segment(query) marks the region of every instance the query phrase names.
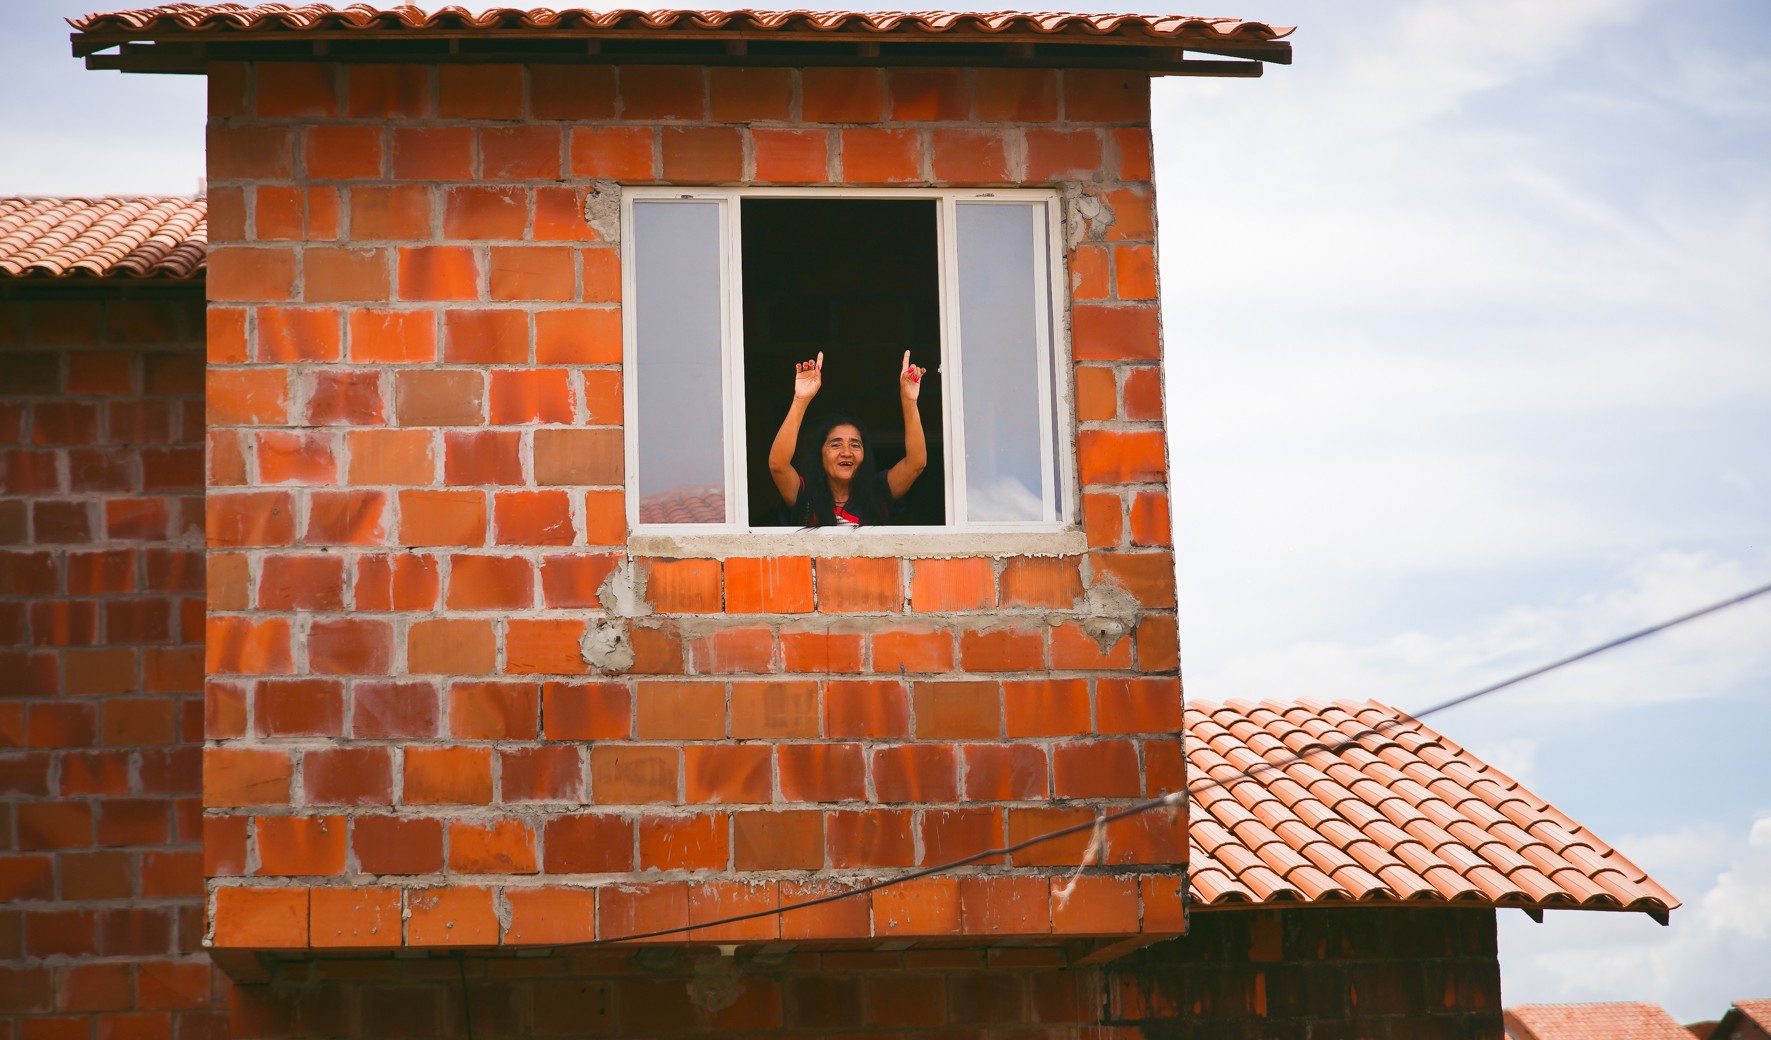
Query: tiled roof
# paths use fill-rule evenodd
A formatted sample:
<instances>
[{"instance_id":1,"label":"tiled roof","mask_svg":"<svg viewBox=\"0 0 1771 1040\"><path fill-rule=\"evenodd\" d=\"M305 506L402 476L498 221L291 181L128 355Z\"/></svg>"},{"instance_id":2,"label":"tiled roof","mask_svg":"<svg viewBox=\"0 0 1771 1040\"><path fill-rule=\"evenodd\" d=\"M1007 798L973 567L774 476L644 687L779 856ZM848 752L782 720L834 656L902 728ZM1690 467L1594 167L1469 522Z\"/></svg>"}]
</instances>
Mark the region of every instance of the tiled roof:
<instances>
[{"instance_id":1,"label":"tiled roof","mask_svg":"<svg viewBox=\"0 0 1771 1040\"><path fill-rule=\"evenodd\" d=\"M1748 1037L1771 1035L1771 999L1756 999L1752 1000L1736 1000L1711 1033L1710 1040L1741 1040Z\"/></svg>"},{"instance_id":2,"label":"tiled roof","mask_svg":"<svg viewBox=\"0 0 1771 1040\"><path fill-rule=\"evenodd\" d=\"M88 15L68 22L79 32L177 33L308 32L368 31L441 32L523 30L673 32L712 35L795 33L922 36L943 35L1119 37L1160 41L1269 41L1288 35L1293 29L1239 19L1115 14L807 11L764 11L532 9L498 8L475 14L457 5L430 12L409 5L382 9L360 3L341 8L320 4L291 5L271 3L253 6L172 4L154 8Z\"/></svg>"},{"instance_id":3,"label":"tiled roof","mask_svg":"<svg viewBox=\"0 0 1771 1040\"><path fill-rule=\"evenodd\" d=\"M1738 1009L1743 1015L1768 1032L1771 1032L1771 999L1756 999L1754 1000L1738 1000L1733 1003L1733 1007Z\"/></svg>"},{"instance_id":4,"label":"tiled roof","mask_svg":"<svg viewBox=\"0 0 1771 1040\"><path fill-rule=\"evenodd\" d=\"M699 487L678 488L644 497L639 504L639 521L643 523L678 524L707 523L725 523L726 509L723 485L711 485Z\"/></svg>"},{"instance_id":5,"label":"tiled roof","mask_svg":"<svg viewBox=\"0 0 1771 1040\"><path fill-rule=\"evenodd\" d=\"M1381 703L1229 703L1222 706L1189 704L1185 713L1189 778L1197 793L1191 811L1191 885L1199 907L1279 903L1380 902L1644 911L1661 918L1679 902L1607 844L1503 774L1408 716ZM1356 745L1335 754L1325 748L1352 738Z\"/></svg>"},{"instance_id":6,"label":"tiled roof","mask_svg":"<svg viewBox=\"0 0 1771 1040\"><path fill-rule=\"evenodd\" d=\"M1662 1008L1656 1004L1619 1002L1563 1005L1527 1005L1507 1009L1503 1015L1507 1034L1515 1040L1691 1040L1691 1035Z\"/></svg>"},{"instance_id":7,"label":"tiled roof","mask_svg":"<svg viewBox=\"0 0 1771 1040\"><path fill-rule=\"evenodd\" d=\"M188 279L203 273L206 244L206 199L171 197L102 197L94 198L0 198L0 278L115 278Z\"/></svg>"}]
</instances>

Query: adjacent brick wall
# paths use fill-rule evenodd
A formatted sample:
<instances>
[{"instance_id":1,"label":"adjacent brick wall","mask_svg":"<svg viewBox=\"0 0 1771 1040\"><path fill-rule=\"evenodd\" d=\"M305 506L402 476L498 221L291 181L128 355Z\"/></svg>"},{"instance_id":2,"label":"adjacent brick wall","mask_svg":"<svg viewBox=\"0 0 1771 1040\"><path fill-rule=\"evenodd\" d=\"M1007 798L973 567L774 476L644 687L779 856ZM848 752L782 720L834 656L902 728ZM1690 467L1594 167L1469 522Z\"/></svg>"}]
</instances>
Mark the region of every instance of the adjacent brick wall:
<instances>
[{"instance_id":1,"label":"adjacent brick wall","mask_svg":"<svg viewBox=\"0 0 1771 1040\"><path fill-rule=\"evenodd\" d=\"M750 947L731 959L697 948L523 958L443 957L422 961L317 959L282 965L267 984L238 987L235 1026L239 1037L464 1036L462 975L475 1038L570 1036L962 1037L971 1040L1168 1040L1499 1040L1502 1035L1492 909L1216 911L1194 916L1189 934L1105 966L1077 964L1070 949L936 949L895 952L762 952Z\"/></svg>"},{"instance_id":2,"label":"adjacent brick wall","mask_svg":"<svg viewBox=\"0 0 1771 1040\"><path fill-rule=\"evenodd\" d=\"M8 1037L176 1037L183 1040L225 1035L225 1017L210 1007L225 986L202 953L203 901L199 760L203 723L202 371L203 314L201 285L177 290L0 287L0 795L0 1014L18 1016Z\"/></svg>"},{"instance_id":3,"label":"adjacent brick wall","mask_svg":"<svg viewBox=\"0 0 1771 1040\"><path fill-rule=\"evenodd\" d=\"M216 944L251 948L546 944L692 922L797 898L818 884L924 864L1025 837L1181 783L1180 704L1160 390L1147 77L1114 71L212 65L210 146L209 721L204 790ZM1081 502L1088 552L1051 558L980 555L959 559L643 559L625 551L618 246L584 219L587 192L617 183L1059 185L1092 203L1068 263ZM1173 813L1116 826L1090 898L1054 908L1047 881L1081 856L1086 837L1042 847L967 882L931 882L908 917L889 899L740 928L724 937L978 935L1178 931L1185 818ZM595 675L585 637L626 640L632 667ZM597 590L610 579L645 593L634 618L604 610ZM1083 626L1106 602L1125 632L1101 646Z\"/></svg>"}]
</instances>

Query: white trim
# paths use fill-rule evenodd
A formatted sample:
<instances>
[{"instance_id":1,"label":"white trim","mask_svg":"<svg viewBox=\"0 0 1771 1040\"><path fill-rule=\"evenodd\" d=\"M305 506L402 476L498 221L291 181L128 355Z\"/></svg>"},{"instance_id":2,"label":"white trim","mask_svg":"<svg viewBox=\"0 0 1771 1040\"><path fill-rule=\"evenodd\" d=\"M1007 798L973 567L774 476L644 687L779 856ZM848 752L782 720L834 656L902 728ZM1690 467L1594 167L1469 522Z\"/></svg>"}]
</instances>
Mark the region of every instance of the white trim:
<instances>
[{"instance_id":1,"label":"white trim","mask_svg":"<svg viewBox=\"0 0 1771 1040\"><path fill-rule=\"evenodd\" d=\"M908 527L869 531L857 541L829 543L858 555L906 555L900 551L870 553L865 546L900 545L902 539L928 540L928 544L969 543L966 553L987 552L1004 536L1014 543L1072 534L1079 513L1075 499L1074 429L1065 302L1068 297L1058 194L1050 189L853 188L779 187L689 188L662 186L622 186L622 310L626 505L630 548L655 545L661 550L677 543L710 546L709 538L748 545L751 551L804 553L805 532L771 528L749 529L748 475L740 449L746 434L742 300L742 199L752 197L823 199L930 199L936 201L940 351L946 524L938 527ZM638 383L633 208L637 201L714 201L721 204L722 354L725 432L726 524L640 524L638 520ZM1048 305L1035 317L1042 362L1038 367L1042 473L1053 485L1045 499L1043 520L1014 523L967 523L963 407L964 370L958 305L957 202L1042 202L1047 231L1044 280ZM1069 546L1067 537L1051 544Z\"/></svg>"}]
</instances>

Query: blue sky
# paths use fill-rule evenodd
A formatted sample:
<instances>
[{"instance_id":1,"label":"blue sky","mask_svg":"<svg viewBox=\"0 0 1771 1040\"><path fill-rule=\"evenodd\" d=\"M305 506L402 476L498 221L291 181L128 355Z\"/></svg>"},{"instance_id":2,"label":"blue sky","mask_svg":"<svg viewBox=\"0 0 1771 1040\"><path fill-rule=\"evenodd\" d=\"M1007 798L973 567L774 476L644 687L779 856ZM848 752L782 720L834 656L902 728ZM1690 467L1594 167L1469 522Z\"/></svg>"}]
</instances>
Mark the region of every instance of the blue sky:
<instances>
[{"instance_id":1,"label":"blue sky","mask_svg":"<svg viewBox=\"0 0 1771 1040\"><path fill-rule=\"evenodd\" d=\"M1771 578L1771 42L1771 9L1757 0L1428 0L1325 3L1242 0L1218 12L1296 25L1297 64L1255 81L1169 80L1158 84L1155 109L1184 674L1190 699L1370 697L1414 709ZM1505 1002L1653 1000L1683 1020L1718 1017L1732 999L1771 993L1771 603L1759 603L1435 718L1434 725L1612 841L1686 901L1666 929L1639 915L1551 913L1546 924L1500 915ZM11 8L0 59L36 91L0 94L0 193L190 192L202 173L202 80L83 72L67 55L65 17L90 4L27 0Z\"/></svg>"}]
</instances>

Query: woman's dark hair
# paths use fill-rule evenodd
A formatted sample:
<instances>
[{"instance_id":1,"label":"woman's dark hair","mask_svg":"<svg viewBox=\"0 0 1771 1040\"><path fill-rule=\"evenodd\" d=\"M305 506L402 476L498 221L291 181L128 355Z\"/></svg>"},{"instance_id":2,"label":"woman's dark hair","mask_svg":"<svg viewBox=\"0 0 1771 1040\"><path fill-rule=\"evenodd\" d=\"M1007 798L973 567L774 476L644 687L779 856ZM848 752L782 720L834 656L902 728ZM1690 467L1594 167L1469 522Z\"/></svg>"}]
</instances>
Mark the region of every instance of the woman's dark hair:
<instances>
[{"instance_id":1,"label":"woman's dark hair","mask_svg":"<svg viewBox=\"0 0 1771 1040\"><path fill-rule=\"evenodd\" d=\"M803 527L838 525L828 479L822 464L822 447L836 426L847 425L855 427L862 441L863 457L850 481L850 497L845 509L868 525L887 522L891 504L889 494L875 464L874 449L866 425L858 420L844 415L830 415L821 419L814 427L814 435L800 444L793 463L804 484L792 511L792 519Z\"/></svg>"}]
</instances>

